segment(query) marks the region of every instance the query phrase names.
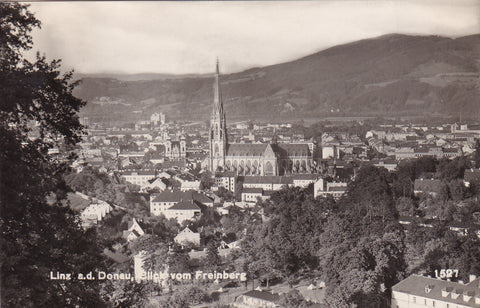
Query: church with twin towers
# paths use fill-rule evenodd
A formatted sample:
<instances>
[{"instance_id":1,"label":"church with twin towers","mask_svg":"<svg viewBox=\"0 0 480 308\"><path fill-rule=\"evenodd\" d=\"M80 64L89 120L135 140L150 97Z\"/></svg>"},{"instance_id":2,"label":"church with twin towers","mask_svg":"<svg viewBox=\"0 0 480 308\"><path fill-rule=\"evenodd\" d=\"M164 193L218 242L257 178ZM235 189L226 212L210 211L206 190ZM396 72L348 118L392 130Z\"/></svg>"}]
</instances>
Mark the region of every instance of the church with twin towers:
<instances>
[{"instance_id":1,"label":"church with twin towers","mask_svg":"<svg viewBox=\"0 0 480 308\"><path fill-rule=\"evenodd\" d=\"M209 171L213 173L225 171L234 172L240 176L275 176L299 173L308 173L312 172L314 166L313 153L313 146L306 143L278 143L275 141L268 143L255 143L251 144L239 143L229 143L228 139L226 121L226 116L223 105L222 92L220 80L219 63L217 59L214 84L213 110L210 118L209 139L209 148L208 167Z\"/></svg>"}]
</instances>

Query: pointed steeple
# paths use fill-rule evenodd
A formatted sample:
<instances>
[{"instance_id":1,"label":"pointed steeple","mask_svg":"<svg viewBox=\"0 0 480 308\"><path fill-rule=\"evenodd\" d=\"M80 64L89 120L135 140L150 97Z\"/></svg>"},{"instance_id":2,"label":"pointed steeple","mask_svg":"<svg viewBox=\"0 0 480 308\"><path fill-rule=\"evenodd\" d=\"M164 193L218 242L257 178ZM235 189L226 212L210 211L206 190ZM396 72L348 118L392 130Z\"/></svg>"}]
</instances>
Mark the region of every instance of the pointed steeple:
<instances>
[{"instance_id":1,"label":"pointed steeple","mask_svg":"<svg viewBox=\"0 0 480 308\"><path fill-rule=\"evenodd\" d=\"M226 117L223 108L223 104L219 78L220 75L219 70L219 63L217 58L216 66L216 70L214 84L214 94L213 109L210 121L209 143L210 147L210 170L212 173L224 167L225 162L225 158L227 146Z\"/></svg>"},{"instance_id":2,"label":"pointed steeple","mask_svg":"<svg viewBox=\"0 0 480 308\"><path fill-rule=\"evenodd\" d=\"M223 104L221 91L219 79L219 74L220 76L219 69L219 61L217 57L216 65L216 69L214 85L214 103L213 110L214 114L217 113L223 114Z\"/></svg>"}]
</instances>

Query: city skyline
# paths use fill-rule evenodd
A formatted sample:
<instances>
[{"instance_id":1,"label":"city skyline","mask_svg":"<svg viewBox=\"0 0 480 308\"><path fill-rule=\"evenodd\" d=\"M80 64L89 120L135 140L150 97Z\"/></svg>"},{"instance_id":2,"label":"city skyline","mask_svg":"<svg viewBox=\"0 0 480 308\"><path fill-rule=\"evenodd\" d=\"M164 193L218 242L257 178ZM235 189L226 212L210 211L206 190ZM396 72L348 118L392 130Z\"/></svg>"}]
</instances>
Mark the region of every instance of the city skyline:
<instances>
[{"instance_id":1,"label":"city skyline","mask_svg":"<svg viewBox=\"0 0 480 308\"><path fill-rule=\"evenodd\" d=\"M290 61L336 45L393 33L455 37L479 33L480 4L475 1L463 0L453 3L446 1L374 1L236 2L123 2L117 3L95 2L53 2L31 3L31 9L42 22L42 29L33 31L34 47L28 56L32 57L37 50L51 58L62 58L64 70L74 68L77 73L153 73L178 74L212 74L211 68L217 57L222 60L223 73L235 72L258 66L265 66Z\"/></svg>"}]
</instances>

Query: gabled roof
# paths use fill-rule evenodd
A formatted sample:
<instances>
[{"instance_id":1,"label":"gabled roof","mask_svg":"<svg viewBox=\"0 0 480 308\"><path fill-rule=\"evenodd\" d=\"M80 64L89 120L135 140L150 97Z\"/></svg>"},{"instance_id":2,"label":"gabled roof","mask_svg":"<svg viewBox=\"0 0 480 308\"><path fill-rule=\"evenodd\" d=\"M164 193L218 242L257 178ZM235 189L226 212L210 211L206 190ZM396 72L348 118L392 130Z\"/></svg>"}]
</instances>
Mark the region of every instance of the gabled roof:
<instances>
[{"instance_id":1,"label":"gabled roof","mask_svg":"<svg viewBox=\"0 0 480 308\"><path fill-rule=\"evenodd\" d=\"M277 154L279 154L280 158L286 158L294 156L310 156L311 154L308 144L300 143L302 144L295 144L291 143L293 144L276 144L272 145L272 147Z\"/></svg>"},{"instance_id":2,"label":"gabled roof","mask_svg":"<svg viewBox=\"0 0 480 308\"><path fill-rule=\"evenodd\" d=\"M156 171L154 170L126 170L119 173L122 175L141 175L154 176L156 175Z\"/></svg>"},{"instance_id":3,"label":"gabled roof","mask_svg":"<svg viewBox=\"0 0 480 308\"><path fill-rule=\"evenodd\" d=\"M227 156L263 156L265 152L268 148L270 146L274 153L281 158L285 158L299 156L310 156L311 154L308 144L300 143L302 144L227 144Z\"/></svg>"},{"instance_id":4,"label":"gabled roof","mask_svg":"<svg viewBox=\"0 0 480 308\"><path fill-rule=\"evenodd\" d=\"M123 233L122 232L124 238L129 238L127 237L131 234L133 234L137 237L140 237L140 234L135 230L130 231L128 230L124 230Z\"/></svg>"},{"instance_id":5,"label":"gabled roof","mask_svg":"<svg viewBox=\"0 0 480 308\"><path fill-rule=\"evenodd\" d=\"M242 193L254 193L261 194L263 193L263 189L261 188L243 188Z\"/></svg>"},{"instance_id":6,"label":"gabled roof","mask_svg":"<svg viewBox=\"0 0 480 308\"><path fill-rule=\"evenodd\" d=\"M169 210L196 210L200 211L200 207L198 207L193 200L189 200L191 201L181 201L172 206L167 209Z\"/></svg>"},{"instance_id":7,"label":"gabled roof","mask_svg":"<svg viewBox=\"0 0 480 308\"><path fill-rule=\"evenodd\" d=\"M192 190L186 191L174 191L166 190L158 194L153 195L152 202L179 202L183 200L193 200L197 201L201 203L211 203L212 201L211 199L204 195Z\"/></svg>"},{"instance_id":8,"label":"gabled roof","mask_svg":"<svg viewBox=\"0 0 480 308\"><path fill-rule=\"evenodd\" d=\"M184 233L188 233L199 234L199 233L194 232L188 227L185 228L181 231L179 232L177 236Z\"/></svg>"},{"instance_id":9,"label":"gabled roof","mask_svg":"<svg viewBox=\"0 0 480 308\"><path fill-rule=\"evenodd\" d=\"M215 173L215 177L235 177L237 176L236 172L230 171L226 171L222 172L217 172Z\"/></svg>"},{"instance_id":10,"label":"gabled roof","mask_svg":"<svg viewBox=\"0 0 480 308\"><path fill-rule=\"evenodd\" d=\"M268 144L228 144L227 147L227 156L262 156L266 149Z\"/></svg>"},{"instance_id":11,"label":"gabled roof","mask_svg":"<svg viewBox=\"0 0 480 308\"><path fill-rule=\"evenodd\" d=\"M142 222L138 222L134 217L131 222L128 223L128 231L137 231L137 233L140 232L144 232L143 228L145 227L145 226ZM141 226L143 225L143 227Z\"/></svg>"}]
</instances>

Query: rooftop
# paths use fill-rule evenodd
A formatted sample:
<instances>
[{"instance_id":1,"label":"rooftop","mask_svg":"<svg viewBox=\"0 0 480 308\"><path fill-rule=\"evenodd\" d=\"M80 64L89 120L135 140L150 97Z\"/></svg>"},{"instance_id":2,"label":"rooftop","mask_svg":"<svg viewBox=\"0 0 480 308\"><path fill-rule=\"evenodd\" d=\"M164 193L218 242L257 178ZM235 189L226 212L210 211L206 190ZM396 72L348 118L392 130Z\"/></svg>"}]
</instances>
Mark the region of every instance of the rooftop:
<instances>
[{"instance_id":1,"label":"rooftop","mask_svg":"<svg viewBox=\"0 0 480 308\"><path fill-rule=\"evenodd\" d=\"M160 193L152 195L152 202L179 202L183 200L193 200L197 201L201 203L210 203L213 201L206 196L202 194L192 190L186 191L174 191L166 190Z\"/></svg>"},{"instance_id":2,"label":"rooftop","mask_svg":"<svg viewBox=\"0 0 480 308\"><path fill-rule=\"evenodd\" d=\"M243 188L242 193L256 193L261 194L263 193L263 189L261 188Z\"/></svg>"},{"instance_id":3,"label":"rooftop","mask_svg":"<svg viewBox=\"0 0 480 308\"><path fill-rule=\"evenodd\" d=\"M475 279L467 284L463 284L434 278L430 278L414 274L393 286L392 291L400 292L422 297L429 298L445 302L453 303L470 307L480 307L480 304L475 302L475 297L480 298L480 289L479 285L480 279ZM450 294L455 292L461 295L454 299ZM462 296L467 294L467 297Z\"/></svg>"},{"instance_id":4,"label":"rooftop","mask_svg":"<svg viewBox=\"0 0 480 308\"><path fill-rule=\"evenodd\" d=\"M200 207L197 205L195 201L191 200L188 201L184 200L186 201L181 201L172 206L167 209L170 210L196 210L200 211Z\"/></svg>"}]
</instances>

